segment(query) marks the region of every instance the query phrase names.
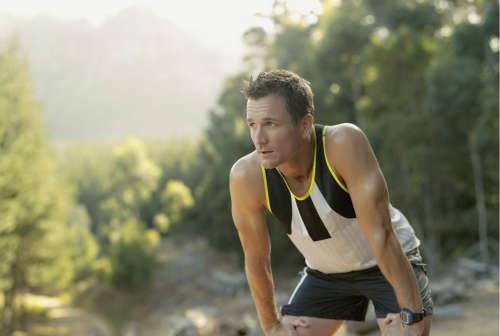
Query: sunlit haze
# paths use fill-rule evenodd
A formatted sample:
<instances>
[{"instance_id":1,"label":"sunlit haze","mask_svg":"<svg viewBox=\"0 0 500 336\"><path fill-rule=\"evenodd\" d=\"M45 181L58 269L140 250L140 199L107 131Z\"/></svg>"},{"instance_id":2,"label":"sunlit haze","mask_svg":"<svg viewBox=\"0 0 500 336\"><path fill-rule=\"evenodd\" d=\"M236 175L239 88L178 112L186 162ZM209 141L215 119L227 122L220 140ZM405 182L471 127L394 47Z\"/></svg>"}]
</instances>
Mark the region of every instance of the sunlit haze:
<instances>
[{"instance_id":1,"label":"sunlit haze","mask_svg":"<svg viewBox=\"0 0 500 336\"><path fill-rule=\"evenodd\" d=\"M241 1L219 0L210 1L96 0L86 1L26 0L20 1L0 2L0 37L15 29L29 57L36 97L41 103L50 136L55 139L84 138L115 138L130 134L152 137L177 134L190 134L198 132L205 124L207 112L213 107L226 77L242 69L245 50L242 40L243 33L251 27L260 26L271 32L273 28L269 16L273 11L273 0ZM287 2L288 9L294 14L307 15L312 18L321 11L321 1L296 0ZM53 54L57 54L57 62L53 63ZM62 100L59 92L65 92Z\"/></svg>"},{"instance_id":2,"label":"sunlit haze","mask_svg":"<svg viewBox=\"0 0 500 336\"><path fill-rule=\"evenodd\" d=\"M124 8L132 6L138 6L151 9L158 15L169 20L193 34L210 45L241 51L241 34L248 28L255 25L265 26L269 24L265 18L259 17L256 13L268 14L272 7L272 0L234 1L230 0L196 1L182 1L166 0L162 1L144 0L135 1L131 0L77 1L64 1L50 0L46 1L28 0L0 2L0 12L22 16L44 13L58 17L68 19L84 18L97 25ZM321 9L320 1L302 0L289 0L288 5L289 9L305 14L312 12L319 13Z\"/></svg>"}]
</instances>

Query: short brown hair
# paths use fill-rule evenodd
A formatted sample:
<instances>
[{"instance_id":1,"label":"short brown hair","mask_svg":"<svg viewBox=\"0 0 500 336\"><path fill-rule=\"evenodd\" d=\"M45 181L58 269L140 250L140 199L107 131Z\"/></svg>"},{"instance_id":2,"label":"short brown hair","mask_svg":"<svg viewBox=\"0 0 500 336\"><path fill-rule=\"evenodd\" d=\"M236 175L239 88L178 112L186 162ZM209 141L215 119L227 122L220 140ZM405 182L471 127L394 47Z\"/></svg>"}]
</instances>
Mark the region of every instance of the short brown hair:
<instances>
[{"instance_id":1,"label":"short brown hair","mask_svg":"<svg viewBox=\"0 0 500 336\"><path fill-rule=\"evenodd\" d=\"M285 99L288 112L291 114L294 121L296 123L309 112L313 114L314 110L313 95L309 82L293 72L286 70L279 69L269 71L261 72L254 81L252 77L247 81L245 81L241 91L247 99L257 99L272 94L276 94L281 96Z\"/></svg>"}]
</instances>

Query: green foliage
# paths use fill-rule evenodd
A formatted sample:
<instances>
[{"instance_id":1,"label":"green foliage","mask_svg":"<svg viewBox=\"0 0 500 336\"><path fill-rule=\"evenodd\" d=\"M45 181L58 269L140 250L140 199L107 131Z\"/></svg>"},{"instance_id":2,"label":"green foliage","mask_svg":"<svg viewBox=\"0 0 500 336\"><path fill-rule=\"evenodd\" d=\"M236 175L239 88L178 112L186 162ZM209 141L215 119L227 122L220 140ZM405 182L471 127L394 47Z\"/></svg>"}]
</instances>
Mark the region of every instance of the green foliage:
<instances>
[{"instance_id":1,"label":"green foliage","mask_svg":"<svg viewBox=\"0 0 500 336\"><path fill-rule=\"evenodd\" d=\"M67 289L79 278L84 277L97 253L96 245L83 223L70 216L73 206L73 195L68 185L58 176L54 158L50 152L41 123L39 107L34 101L26 63L20 59L16 43L12 41L0 49L0 209L2 216L0 223L0 289L4 298L0 316L0 330L6 334L11 333L18 320L17 315L19 309L16 305L16 298L19 293L29 291L50 292Z\"/></svg>"},{"instance_id":2,"label":"green foliage","mask_svg":"<svg viewBox=\"0 0 500 336\"><path fill-rule=\"evenodd\" d=\"M460 1L450 2L445 7L430 1L365 1L324 2L324 10L317 23L308 24L297 21L290 12L272 13L270 18L274 26L274 34L257 27L248 30L244 37L249 48L247 56L249 71L279 67L295 71L312 82L316 105L315 118L317 122L327 123L354 122L360 125L368 134L388 183L392 202L405 213L428 249L437 258L444 253L455 253L476 242L480 194L484 192L489 235L498 236L498 202L498 52L490 47L498 36L498 4ZM194 222L214 245L226 249L241 250L231 226L227 181L223 177L236 159L252 150L247 132L243 131L244 98L238 93L239 85L246 75L242 73L229 78L220 96L218 111L212 113L199 159L203 167L213 167L202 171L203 178L196 190L193 212L204 215L194 218ZM289 255L291 247L282 242L286 239L269 220L274 256ZM479 22L469 23L469 17L484 16ZM472 164L475 148L479 157L479 164ZM481 176L483 188L477 181L477 176Z\"/></svg>"},{"instance_id":3,"label":"green foliage","mask_svg":"<svg viewBox=\"0 0 500 336\"><path fill-rule=\"evenodd\" d=\"M109 248L110 257L112 270L111 275L111 281L114 286L120 289L135 289L142 288L150 284L155 265L154 250L159 241L159 236L155 231L149 230L146 231L142 229L140 224L132 219L121 224L120 230L113 231L111 238L111 244Z\"/></svg>"},{"instance_id":4,"label":"green foliage","mask_svg":"<svg viewBox=\"0 0 500 336\"><path fill-rule=\"evenodd\" d=\"M159 242L161 234L168 234L175 225L183 221L185 215L193 205L193 198L190 188L179 179L191 184L196 183L196 178L191 168L195 153L194 142L190 145L183 139L145 143L136 138L129 138L122 143L116 144L91 143L63 144L58 146L59 166L63 176L73 184L77 200L81 205L75 216L86 223L93 233L89 236L97 243L95 251L91 240L86 251L96 260L86 263L80 260L86 266L74 275L79 278L78 274L108 281L118 289L131 289L143 287L150 281L155 264L155 248ZM178 146L179 141L183 143L182 147Z\"/></svg>"},{"instance_id":5,"label":"green foliage","mask_svg":"<svg viewBox=\"0 0 500 336\"><path fill-rule=\"evenodd\" d=\"M145 143L135 137L118 144L88 143L60 145L57 149L58 166L49 151L42 128L38 108L33 99L25 63L19 60L15 45L0 51L0 209L2 216L0 223L0 288L4 293L32 289L47 291L69 287L81 281L106 279L118 289L129 290L147 286L152 277L155 264L155 249L162 234L204 235L212 245L229 252L241 253L241 247L231 216L228 177L231 166L237 159L253 150L245 120L246 102L240 91L243 81L258 71L277 67L290 69L310 80L315 94L315 122L327 123L353 122L359 124L369 137L388 183L393 204L405 213L428 249L436 255L455 255L477 241L478 192L482 189L489 236L498 237L498 51L491 47L498 38L498 3L455 1L444 9L429 1L362 1L324 2L324 9L317 22L305 20L288 11L272 13L273 33L255 26L242 36L247 47L244 70L226 78L215 107L210 111L208 126L200 137L181 138ZM267 221L273 248L273 258L281 264L298 263L301 258L290 243L277 221L269 217ZM482 20L473 24L467 21L468 14L482 14ZM473 153L478 155L480 164L472 165ZM478 166L483 188L477 186Z\"/></svg>"},{"instance_id":6,"label":"green foliage","mask_svg":"<svg viewBox=\"0 0 500 336\"><path fill-rule=\"evenodd\" d=\"M240 88L243 80L247 78L247 74L241 73L227 79L218 101L220 108L211 112L209 126L206 130L205 137L201 142L195 169L201 177L200 181L194 191L195 206L192 211L193 221L190 231L193 234L201 234L206 236L214 246L222 248L235 250L240 244L231 218L228 176L230 168L242 153L248 153L252 147L244 118L245 102L241 97Z\"/></svg>"},{"instance_id":7,"label":"green foliage","mask_svg":"<svg viewBox=\"0 0 500 336\"><path fill-rule=\"evenodd\" d=\"M169 220L175 223L179 222L182 216L183 212L192 207L194 202L190 189L182 182L178 180L169 180L164 189L161 195L162 201L164 204L166 211L169 215Z\"/></svg>"},{"instance_id":8,"label":"green foliage","mask_svg":"<svg viewBox=\"0 0 500 336\"><path fill-rule=\"evenodd\" d=\"M359 115L356 103L361 98L362 90L361 84L362 74L362 61L363 51L369 42L373 24L364 7L358 2L343 2L341 6L333 6L325 7L325 12L319 19L318 27L312 32L313 40L313 68L311 81L315 95L316 113L315 120L328 124L346 121L359 123Z\"/></svg>"},{"instance_id":9,"label":"green foliage","mask_svg":"<svg viewBox=\"0 0 500 336\"><path fill-rule=\"evenodd\" d=\"M386 27L390 30L396 30L403 26L405 26L413 30L431 34L442 25L442 18L431 1L421 1L417 3L413 1L383 0L366 0L365 3L376 19L379 25Z\"/></svg>"},{"instance_id":10,"label":"green foliage","mask_svg":"<svg viewBox=\"0 0 500 336\"><path fill-rule=\"evenodd\" d=\"M154 265L154 248L159 240L158 234L148 231L140 216L141 207L149 201L156 187L160 174L160 169L148 156L144 143L137 138L129 138L124 143L117 146L113 150L111 167L110 186L106 198L101 204L101 210L105 221L99 225L99 234L103 238L106 252L111 261L111 282L118 288L136 288L147 285L150 281Z\"/></svg>"}]
</instances>

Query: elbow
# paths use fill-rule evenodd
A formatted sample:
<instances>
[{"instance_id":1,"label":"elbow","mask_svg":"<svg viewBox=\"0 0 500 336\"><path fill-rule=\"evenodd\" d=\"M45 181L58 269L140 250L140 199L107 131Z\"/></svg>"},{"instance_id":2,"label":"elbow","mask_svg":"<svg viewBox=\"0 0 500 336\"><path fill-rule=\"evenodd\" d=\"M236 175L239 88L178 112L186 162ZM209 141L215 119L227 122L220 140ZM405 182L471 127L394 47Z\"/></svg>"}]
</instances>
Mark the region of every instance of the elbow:
<instances>
[{"instance_id":1,"label":"elbow","mask_svg":"<svg viewBox=\"0 0 500 336\"><path fill-rule=\"evenodd\" d=\"M387 193L379 193L378 197L376 197L376 203L373 212L375 215L374 221L374 225L372 231L372 238L375 244L381 248L386 248L390 242L395 236L390 215L388 197Z\"/></svg>"},{"instance_id":2,"label":"elbow","mask_svg":"<svg viewBox=\"0 0 500 336\"><path fill-rule=\"evenodd\" d=\"M393 229L392 224L389 217L380 221L380 224L371 230L370 242L375 255L375 256L380 255L386 252L390 247L394 241L399 242L395 233Z\"/></svg>"},{"instance_id":3,"label":"elbow","mask_svg":"<svg viewBox=\"0 0 500 336\"><path fill-rule=\"evenodd\" d=\"M376 249L381 249L385 248L388 244L392 235L394 235L392 228L388 228L384 225L380 227L373 230L372 231L372 235L371 239L372 245L373 245L378 248Z\"/></svg>"}]
</instances>

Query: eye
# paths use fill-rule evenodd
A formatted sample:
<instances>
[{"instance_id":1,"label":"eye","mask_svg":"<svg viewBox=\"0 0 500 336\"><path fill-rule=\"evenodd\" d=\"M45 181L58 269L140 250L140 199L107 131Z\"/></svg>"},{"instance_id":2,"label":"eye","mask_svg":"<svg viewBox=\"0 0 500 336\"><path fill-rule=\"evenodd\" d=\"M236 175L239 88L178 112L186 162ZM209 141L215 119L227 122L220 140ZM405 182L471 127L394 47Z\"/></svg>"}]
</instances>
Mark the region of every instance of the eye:
<instances>
[{"instance_id":1,"label":"eye","mask_svg":"<svg viewBox=\"0 0 500 336\"><path fill-rule=\"evenodd\" d=\"M264 124L267 126L272 126L272 127L277 125L272 121L268 121Z\"/></svg>"},{"instance_id":2,"label":"eye","mask_svg":"<svg viewBox=\"0 0 500 336\"><path fill-rule=\"evenodd\" d=\"M251 127L252 127L256 124L253 122L248 122L248 126Z\"/></svg>"}]
</instances>

